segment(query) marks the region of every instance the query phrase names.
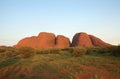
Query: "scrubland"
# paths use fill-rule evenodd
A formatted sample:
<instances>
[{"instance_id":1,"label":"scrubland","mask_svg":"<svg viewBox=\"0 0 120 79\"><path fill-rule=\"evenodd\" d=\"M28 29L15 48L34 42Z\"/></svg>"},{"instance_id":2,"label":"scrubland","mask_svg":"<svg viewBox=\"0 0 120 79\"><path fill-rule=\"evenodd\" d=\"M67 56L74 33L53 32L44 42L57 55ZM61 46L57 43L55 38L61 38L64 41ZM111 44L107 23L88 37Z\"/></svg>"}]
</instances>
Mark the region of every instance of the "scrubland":
<instances>
[{"instance_id":1,"label":"scrubland","mask_svg":"<svg viewBox=\"0 0 120 79\"><path fill-rule=\"evenodd\" d=\"M52 48L40 49L36 49L29 47L11 48L13 47L0 47L0 79L119 79L120 77L120 46L114 46L110 47L75 47L60 49Z\"/></svg>"}]
</instances>

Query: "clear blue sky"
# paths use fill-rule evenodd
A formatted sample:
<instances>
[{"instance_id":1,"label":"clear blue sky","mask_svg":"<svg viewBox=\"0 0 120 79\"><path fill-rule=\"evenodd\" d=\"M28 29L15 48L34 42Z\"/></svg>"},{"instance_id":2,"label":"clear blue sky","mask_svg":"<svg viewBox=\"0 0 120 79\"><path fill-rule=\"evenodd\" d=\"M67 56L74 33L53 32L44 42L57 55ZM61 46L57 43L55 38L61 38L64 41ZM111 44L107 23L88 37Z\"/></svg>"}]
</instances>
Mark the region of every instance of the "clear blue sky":
<instances>
[{"instance_id":1,"label":"clear blue sky","mask_svg":"<svg viewBox=\"0 0 120 79\"><path fill-rule=\"evenodd\" d=\"M16 44L19 40L25 37L30 36L36 35L36 36L41 32L45 31L46 32L51 32L57 34L55 35L61 34L66 36L72 39L73 35L78 32L86 32L86 33L94 35L100 38L106 42L117 45L120 44L120 0L0 0L0 45L12 45Z\"/></svg>"}]
</instances>

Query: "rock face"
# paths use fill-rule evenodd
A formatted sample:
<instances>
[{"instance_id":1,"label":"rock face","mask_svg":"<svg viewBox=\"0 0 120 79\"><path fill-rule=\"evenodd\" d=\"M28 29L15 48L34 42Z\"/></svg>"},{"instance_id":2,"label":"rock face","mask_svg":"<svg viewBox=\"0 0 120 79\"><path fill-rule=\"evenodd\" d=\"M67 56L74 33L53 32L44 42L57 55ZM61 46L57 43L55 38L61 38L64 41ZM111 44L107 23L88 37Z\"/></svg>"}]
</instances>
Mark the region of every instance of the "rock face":
<instances>
[{"instance_id":1,"label":"rock face","mask_svg":"<svg viewBox=\"0 0 120 79\"><path fill-rule=\"evenodd\" d=\"M58 35L56 38L55 35L53 33L41 32L38 36L34 36L25 38L19 41L17 45L13 46L15 47L28 46L35 48L55 48L53 47L58 48L63 48L70 47L70 43L69 38L65 37L66 36Z\"/></svg>"},{"instance_id":2,"label":"rock face","mask_svg":"<svg viewBox=\"0 0 120 79\"><path fill-rule=\"evenodd\" d=\"M82 33L78 33L74 35L72 42L72 46L74 47L85 46L89 46L89 47L93 46L90 38L89 39L89 35L87 33L81 32Z\"/></svg>"},{"instance_id":3,"label":"rock face","mask_svg":"<svg viewBox=\"0 0 120 79\"><path fill-rule=\"evenodd\" d=\"M56 46L55 45L55 35L52 33L41 32L37 37L33 36L35 37L28 37L23 39L19 41L17 45L15 45L15 47L28 46L35 48L48 48Z\"/></svg>"},{"instance_id":4,"label":"rock face","mask_svg":"<svg viewBox=\"0 0 120 79\"><path fill-rule=\"evenodd\" d=\"M106 43L100 39L92 35L89 35L89 36L91 40L93 45L96 46L103 47L108 46L112 46L110 44Z\"/></svg>"},{"instance_id":5,"label":"rock face","mask_svg":"<svg viewBox=\"0 0 120 79\"><path fill-rule=\"evenodd\" d=\"M40 48L48 48L56 46L55 45L55 35L52 33L41 32L38 36L38 43Z\"/></svg>"},{"instance_id":6,"label":"rock face","mask_svg":"<svg viewBox=\"0 0 120 79\"><path fill-rule=\"evenodd\" d=\"M87 33L81 32L82 33L78 33L74 35L72 42L72 46L75 47L84 46L91 47L96 46L103 47L110 46L110 44L106 43L100 39L92 35L88 35Z\"/></svg>"},{"instance_id":7,"label":"rock face","mask_svg":"<svg viewBox=\"0 0 120 79\"><path fill-rule=\"evenodd\" d=\"M28 37L23 39L19 41L17 45L13 46L15 47L28 46L35 48L39 47L39 45L37 43L38 40L36 36L31 36L33 37Z\"/></svg>"},{"instance_id":8,"label":"rock face","mask_svg":"<svg viewBox=\"0 0 120 79\"><path fill-rule=\"evenodd\" d=\"M58 35L56 38L56 48L63 48L70 47L70 42L69 38L66 37L61 35Z\"/></svg>"},{"instance_id":9,"label":"rock face","mask_svg":"<svg viewBox=\"0 0 120 79\"><path fill-rule=\"evenodd\" d=\"M72 43L71 45L70 42L69 38L66 37L62 35L58 35L56 38L55 34L52 33L42 32L37 36L34 36L25 38L19 41L18 44L13 47L29 46L35 48L65 48L70 47L70 45L73 47L85 46L90 47L97 46L101 47L110 46L110 44L106 43L100 39L92 35L88 35L88 34L83 32L79 33L76 33L73 38Z\"/></svg>"}]
</instances>

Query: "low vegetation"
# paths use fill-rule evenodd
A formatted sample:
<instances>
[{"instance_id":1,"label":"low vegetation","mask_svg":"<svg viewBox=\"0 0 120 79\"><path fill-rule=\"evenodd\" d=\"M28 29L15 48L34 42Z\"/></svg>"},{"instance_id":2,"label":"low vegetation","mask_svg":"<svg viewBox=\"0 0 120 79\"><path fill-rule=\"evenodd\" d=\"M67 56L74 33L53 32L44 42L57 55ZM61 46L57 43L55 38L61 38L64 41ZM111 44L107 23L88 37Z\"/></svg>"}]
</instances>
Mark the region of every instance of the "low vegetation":
<instances>
[{"instance_id":1,"label":"low vegetation","mask_svg":"<svg viewBox=\"0 0 120 79\"><path fill-rule=\"evenodd\" d=\"M36 49L29 47L22 47L18 48L4 47L0 48L0 79L119 79L120 77L120 54L120 46L113 46L111 47L91 47L93 48L87 47L71 48L57 49L53 48L45 49Z\"/></svg>"},{"instance_id":2,"label":"low vegetation","mask_svg":"<svg viewBox=\"0 0 120 79\"><path fill-rule=\"evenodd\" d=\"M7 59L3 61L0 61L0 69L7 66L11 65L17 62L19 59L18 57L14 57Z\"/></svg>"},{"instance_id":3,"label":"low vegetation","mask_svg":"<svg viewBox=\"0 0 120 79\"><path fill-rule=\"evenodd\" d=\"M1 47L0 50L0 58L7 58L12 57L17 55L16 49L11 47Z\"/></svg>"},{"instance_id":4,"label":"low vegetation","mask_svg":"<svg viewBox=\"0 0 120 79\"><path fill-rule=\"evenodd\" d=\"M58 54L60 50L61 49L53 48L47 48L45 49L36 49L36 54Z\"/></svg>"},{"instance_id":5,"label":"low vegetation","mask_svg":"<svg viewBox=\"0 0 120 79\"><path fill-rule=\"evenodd\" d=\"M22 58L27 58L33 55L35 51L34 48L28 47L22 47L18 48L17 52L20 56Z\"/></svg>"},{"instance_id":6,"label":"low vegetation","mask_svg":"<svg viewBox=\"0 0 120 79\"><path fill-rule=\"evenodd\" d=\"M87 51L84 47L74 47L76 48L73 47L71 48L66 48L61 50L66 51L67 51L67 52L72 54L72 56L76 57L80 57L85 55Z\"/></svg>"},{"instance_id":7,"label":"low vegetation","mask_svg":"<svg viewBox=\"0 0 120 79\"><path fill-rule=\"evenodd\" d=\"M98 47L88 48L90 47L86 48L87 50L87 54L98 55L102 55L113 56L120 57L120 46L112 46L108 47Z\"/></svg>"}]
</instances>

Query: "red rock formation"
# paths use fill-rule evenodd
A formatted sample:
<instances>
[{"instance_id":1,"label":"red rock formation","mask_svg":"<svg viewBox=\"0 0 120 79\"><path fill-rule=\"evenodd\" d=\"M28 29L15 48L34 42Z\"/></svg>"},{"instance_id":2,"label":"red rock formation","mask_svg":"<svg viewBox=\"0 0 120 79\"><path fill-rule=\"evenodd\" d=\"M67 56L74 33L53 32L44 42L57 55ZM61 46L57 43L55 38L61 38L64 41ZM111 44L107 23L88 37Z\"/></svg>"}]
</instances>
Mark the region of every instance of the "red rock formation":
<instances>
[{"instance_id":1,"label":"red rock formation","mask_svg":"<svg viewBox=\"0 0 120 79\"><path fill-rule=\"evenodd\" d=\"M74 35L72 42L72 46L76 47L81 46L89 46L89 47L93 46L90 38L89 39L89 35L87 33L81 32L82 33L78 33Z\"/></svg>"},{"instance_id":2,"label":"red rock formation","mask_svg":"<svg viewBox=\"0 0 120 79\"><path fill-rule=\"evenodd\" d=\"M54 48L52 47L61 48L65 48L70 47L70 42L69 38L65 37L66 36L58 35L56 38L55 35L53 33L41 32L38 36L34 36L25 38L19 41L17 45L13 46L15 47L28 46L35 48ZM100 39L91 35L89 35L83 32L82 32L80 33L75 34L74 38L73 36L72 45L73 47L84 46L92 47L93 46L98 46L102 47L106 46L110 46L111 45L104 42Z\"/></svg>"},{"instance_id":3,"label":"red rock formation","mask_svg":"<svg viewBox=\"0 0 120 79\"><path fill-rule=\"evenodd\" d=\"M35 48L48 48L56 46L55 45L55 35L51 33L42 32L36 37L37 36L29 37L25 38L19 41L17 45L13 46L15 47L28 46Z\"/></svg>"},{"instance_id":4,"label":"red rock formation","mask_svg":"<svg viewBox=\"0 0 120 79\"><path fill-rule=\"evenodd\" d=\"M103 47L108 46L112 46L110 44L106 43L100 39L92 35L89 35L89 36L91 40L93 45L96 46Z\"/></svg>"},{"instance_id":5,"label":"red rock formation","mask_svg":"<svg viewBox=\"0 0 120 79\"><path fill-rule=\"evenodd\" d=\"M48 48L56 46L55 45L55 35L53 33L41 32L38 36L38 41L39 39L38 43L40 46L38 47L43 48Z\"/></svg>"},{"instance_id":6,"label":"red rock formation","mask_svg":"<svg viewBox=\"0 0 120 79\"><path fill-rule=\"evenodd\" d=\"M37 41L38 41L36 36L31 36L33 37L28 37L23 39L19 41L17 45L13 46L15 47L28 46L35 48L39 47L38 46Z\"/></svg>"},{"instance_id":7,"label":"red rock formation","mask_svg":"<svg viewBox=\"0 0 120 79\"><path fill-rule=\"evenodd\" d=\"M69 38L66 37L61 35L58 35L56 38L56 48L65 48L70 47L70 42Z\"/></svg>"}]
</instances>

